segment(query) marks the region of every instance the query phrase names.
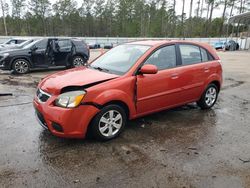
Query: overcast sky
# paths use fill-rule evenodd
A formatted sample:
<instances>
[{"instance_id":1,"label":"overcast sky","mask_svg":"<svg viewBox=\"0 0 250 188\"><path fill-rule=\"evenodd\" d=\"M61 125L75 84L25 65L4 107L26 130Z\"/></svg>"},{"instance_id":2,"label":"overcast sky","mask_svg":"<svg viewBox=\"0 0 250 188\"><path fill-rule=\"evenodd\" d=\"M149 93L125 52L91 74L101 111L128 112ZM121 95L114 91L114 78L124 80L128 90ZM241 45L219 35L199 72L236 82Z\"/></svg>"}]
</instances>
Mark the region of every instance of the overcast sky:
<instances>
[{"instance_id":1,"label":"overcast sky","mask_svg":"<svg viewBox=\"0 0 250 188\"><path fill-rule=\"evenodd\" d=\"M184 1L180 0L176 0L176 11L178 15L181 15L182 9L182 2ZM220 17L222 14L223 8L224 7L220 6L219 7L215 9L213 14L213 18L218 17ZM189 12L190 0L185 0L185 12L187 17L189 16ZM197 9L197 4L198 0L194 0L193 2L193 6L194 8L192 12L193 12L192 14L194 17L195 11L196 7ZM82 3L82 0L75 0L80 8L81 5ZM53 4L57 1L55 0L51 0L49 1ZM207 16L206 15L206 11L203 12L203 17ZM10 5L10 0L5 0L9 5ZM169 0L169 3L172 3L172 0ZM204 8L206 8L205 6L205 2L204 4ZM234 12L234 16L236 13L237 12ZM229 13L229 10L228 11Z\"/></svg>"}]
</instances>

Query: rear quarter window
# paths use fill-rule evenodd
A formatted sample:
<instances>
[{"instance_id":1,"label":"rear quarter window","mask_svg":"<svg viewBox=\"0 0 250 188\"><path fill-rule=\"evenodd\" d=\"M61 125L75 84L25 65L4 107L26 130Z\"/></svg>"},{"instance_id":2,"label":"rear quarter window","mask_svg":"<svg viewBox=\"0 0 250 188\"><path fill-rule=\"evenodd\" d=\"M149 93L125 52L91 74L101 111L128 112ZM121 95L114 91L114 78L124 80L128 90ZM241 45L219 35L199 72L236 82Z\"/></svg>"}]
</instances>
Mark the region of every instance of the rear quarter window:
<instances>
[{"instance_id":1,"label":"rear quarter window","mask_svg":"<svg viewBox=\"0 0 250 188\"><path fill-rule=\"evenodd\" d=\"M207 51L208 57L208 61L212 61L216 59L208 52Z\"/></svg>"},{"instance_id":2,"label":"rear quarter window","mask_svg":"<svg viewBox=\"0 0 250 188\"><path fill-rule=\"evenodd\" d=\"M202 62L206 62L209 61L208 54L206 50L202 48L200 48L201 55L202 59Z\"/></svg>"}]
</instances>

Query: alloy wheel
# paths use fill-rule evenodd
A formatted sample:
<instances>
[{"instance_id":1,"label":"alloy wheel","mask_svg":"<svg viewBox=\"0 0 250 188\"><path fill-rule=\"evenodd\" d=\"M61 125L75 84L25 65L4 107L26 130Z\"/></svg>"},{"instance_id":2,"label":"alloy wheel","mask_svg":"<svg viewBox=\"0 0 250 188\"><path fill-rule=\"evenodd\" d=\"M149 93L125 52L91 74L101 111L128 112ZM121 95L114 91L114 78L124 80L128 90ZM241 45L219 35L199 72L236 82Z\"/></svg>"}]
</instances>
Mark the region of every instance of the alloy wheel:
<instances>
[{"instance_id":1,"label":"alloy wheel","mask_svg":"<svg viewBox=\"0 0 250 188\"><path fill-rule=\"evenodd\" d=\"M206 91L205 100L206 104L209 106L211 106L215 103L217 95L217 91L216 88L212 87L211 87Z\"/></svg>"},{"instance_id":2,"label":"alloy wheel","mask_svg":"<svg viewBox=\"0 0 250 188\"><path fill-rule=\"evenodd\" d=\"M28 72L29 68L29 66L28 62L27 62L23 60L18 60L17 62L16 60L14 67L16 72L22 74Z\"/></svg>"},{"instance_id":3,"label":"alloy wheel","mask_svg":"<svg viewBox=\"0 0 250 188\"><path fill-rule=\"evenodd\" d=\"M115 110L109 110L102 116L99 122L99 130L102 135L106 137L111 137L117 134L121 128L122 126L123 121L121 113Z\"/></svg>"},{"instance_id":4,"label":"alloy wheel","mask_svg":"<svg viewBox=\"0 0 250 188\"><path fill-rule=\"evenodd\" d=\"M74 57L73 63L74 67L78 67L84 65L84 62L82 58L80 57L76 57L75 59Z\"/></svg>"}]
</instances>

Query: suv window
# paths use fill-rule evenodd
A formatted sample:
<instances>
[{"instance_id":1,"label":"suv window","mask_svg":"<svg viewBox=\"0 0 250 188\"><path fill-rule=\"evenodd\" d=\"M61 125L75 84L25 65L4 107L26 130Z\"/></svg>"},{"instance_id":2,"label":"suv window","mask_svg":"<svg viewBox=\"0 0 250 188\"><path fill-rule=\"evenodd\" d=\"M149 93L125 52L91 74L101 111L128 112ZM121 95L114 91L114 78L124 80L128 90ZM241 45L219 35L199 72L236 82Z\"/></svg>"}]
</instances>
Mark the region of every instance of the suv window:
<instances>
[{"instance_id":1,"label":"suv window","mask_svg":"<svg viewBox=\"0 0 250 188\"><path fill-rule=\"evenodd\" d=\"M71 48L72 46L72 44L70 40L66 39L67 40L63 39L65 40L58 40L58 44L60 48L60 49L65 48Z\"/></svg>"},{"instance_id":2,"label":"suv window","mask_svg":"<svg viewBox=\"0 0 250 188\"><path fill-rule=\"evenodd\" d=\"M171 46L167 46L160 49L155 52L146 60L145 64L151 64L157 66L158 69L161 70L162 70L170 68L176 67L176 54L175 45L169 45Z\"/></svg>"},{"instance_id":3,"label":"suv window","mask_svg":"<svg viewBox=\"0 0 250 188\"><path fill-rule=\"evenodd\" d=\"M190 45L181 45L183 44L179 45L180 49L181 56L182 60L182 64L184 65L188 65L195 64L202 62L202 59L200 49L198 46Z\"/></svg>"},{"instance_id":4,"label":"suv window","mask_svg":"<svg viewBox=\"0 0 250 188\"><path fill-rule=\"evenodd\" d=\"M26 41L24 40L18 40L17 39L16 44L20 44Z\"/></svg>"},{"instance_id":5,"label":"suv window","mask_svg":"<svg viewBox=\"0 0 250 188\"><path fill-rule=\"evenodd\" d=\"M15 39L9 41L5 44L17 44L17 40L13 40Z\"/></svg>"},{"instance_id":6,"label":"suv window","mask_svg":"<svg viewBox=\"0 0 250 188\"><path fill-rule=\"evenodd\" d=\"M46 49L47 47L48 40L47 39L43 39L45 40L42 40L36 43L35 46L39 49Z\"/></svg>"}]
</instances>

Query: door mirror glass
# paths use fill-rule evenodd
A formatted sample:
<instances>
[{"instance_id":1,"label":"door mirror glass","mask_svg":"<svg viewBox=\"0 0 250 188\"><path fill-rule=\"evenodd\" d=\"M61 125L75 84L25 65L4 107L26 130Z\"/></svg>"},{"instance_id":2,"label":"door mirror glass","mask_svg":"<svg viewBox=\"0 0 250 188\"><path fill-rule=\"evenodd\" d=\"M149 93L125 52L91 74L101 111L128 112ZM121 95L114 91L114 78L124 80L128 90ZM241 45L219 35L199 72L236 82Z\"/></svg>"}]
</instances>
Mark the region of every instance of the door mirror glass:
<instances>
[{"instance_id":1,"label":"door mirror glass","mask_svg":"<svg viewBox=\"0 0 250 188\"><path fill-rule=\"evenodd\" d=\"M145 64L147 65L143 65L140 70L140 73L143 74L156 74L158 71L157 67L155 65L149 64Z\"/></svg>"}]
</instances>

